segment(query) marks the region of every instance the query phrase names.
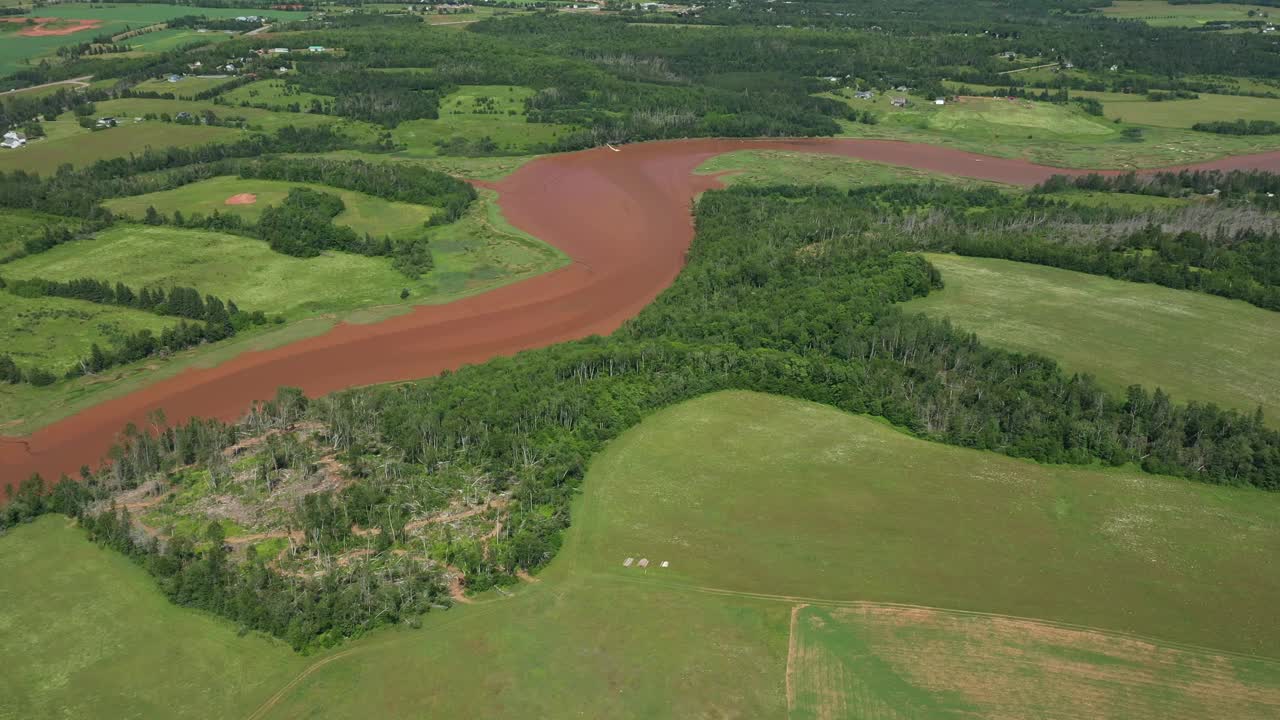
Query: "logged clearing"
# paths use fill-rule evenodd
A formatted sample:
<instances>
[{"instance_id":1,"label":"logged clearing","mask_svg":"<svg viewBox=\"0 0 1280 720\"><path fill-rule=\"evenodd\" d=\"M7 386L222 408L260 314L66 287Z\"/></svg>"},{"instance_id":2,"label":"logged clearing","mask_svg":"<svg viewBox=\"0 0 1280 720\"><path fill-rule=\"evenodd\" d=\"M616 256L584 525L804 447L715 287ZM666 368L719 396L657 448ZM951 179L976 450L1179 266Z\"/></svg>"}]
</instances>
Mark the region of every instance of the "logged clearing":
<instances>
[{"instance_id":1,"label":"logged clearing","mask_svg":"<svg viewBox=\"0 0 1280 720\"><path fill-rule=\"evenodd\" d=\"M806 402L746 392L723 392L667 408L620 437L592 462L564 549L537 581L423 618L421 630L387 629L302 662L281 660L252 636L208 655L236 667L243 653L275 663L261 682L240 687L238 716L251 718L484 717L504 716L646 718L948 718L1270 718L1280 711L1280 663L1166 641L1202 642L1276 656L1280 643L1272 617L1280 587L1266 568L1280 533L1280 504L1275 496L1130 473L1057 468L916 440L874 420ZM25 717L145 715L145 704L103 688L116 668L94 665L71 685L40 687ZM0 574L0 589L22 588L10 613L33 613L37 598L66 593L63 577L38 567L26 575ZM225 678L215 673L173 701L172 715L224 711ZM133 664L221 637L230 627L209 623L157 640ZM868 602L887 596L991 612L1069 617L1097 628L1077 628L1034 620ZM102 554L51 518L32 552ZM70 635L50 658L90 652L96 637ZM102 633L131 632L133 615L104 616ZM0 641L0 661L21 667L29 651ZM116 562L94 565L103 576L141 572L114 555ZM20 535L0 539L0 571ZM1149 640L1110 632L1137 628L1164 638ZM201 617L169 606L168 615Z\"/></svg>"},{"instance_id":2,"label":"logged clearing","mask_svg":"<svg viewBox=\"0 0 1280 720\"><path fill-rule=\"evenodd\" d=\"M928 258L941 272L946 288L904 305L910 311L951 318L956 325L977 333L985 342L1023 352L1037 352L1058 360L1067 370L1090 373L1118 393L1134 382L1150 388L1161 387L1179 401L1211 402L1250 413L1260 406L1273 426L1280 420L1280 315L1237 300L1012 261L930 254Z\"/></svg>"}]
</instances>

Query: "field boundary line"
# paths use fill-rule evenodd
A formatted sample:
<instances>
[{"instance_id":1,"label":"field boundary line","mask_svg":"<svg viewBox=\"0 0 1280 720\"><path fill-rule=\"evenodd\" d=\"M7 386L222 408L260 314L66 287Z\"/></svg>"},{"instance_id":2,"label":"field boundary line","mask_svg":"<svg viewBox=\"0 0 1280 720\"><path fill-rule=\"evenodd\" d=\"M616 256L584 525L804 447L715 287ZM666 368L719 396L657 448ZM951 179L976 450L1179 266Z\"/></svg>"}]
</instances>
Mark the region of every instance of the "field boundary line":
<instances>
[{"instance_id":1,"label":"field boundary line","mask_svg":"<svg viewBox=\"0 0 1280 720\"><path fill-rule=\"evenodd\" d=\"M245 718L245 720L260 720L273 710L276 705L292 690L305 679L329 664L341 659L377 648L373 644L363 644L343 651L319 660L303 669L296 676L268 698L256 709ZM438 629L486 615L496 609L497 605L491 601L480 604L479 608L460 614L458 618L443 621L434 627ZM363 638L357 638L346 641L354 643L360 642ZM469 608L476 608L476 605L468 605Z\"/></svg>"},{"instance_id":2,"label":"field boundary line","mask_svg":"<svg viewBox=\"0 0 1280 720\"><path fill-rule=\"evenodd\" d=\"M607 577L621 582L655 584L668 589L680 589L708 594L776 602L797 603L836 608L881 608L930 611L962 616L1007 620L1039 624L1062 629L1095 633L1118 638L1126 638L1176 649L1220 655L1280 665L1280 657L1267 656L1188 643L1131 632L1062 621L1000 613L885 601L830 599L741 591L706 586L686 585L644 578L629 578L597 572L598 577Z\"/></svg>"},{"instance_id":3,"label":"field boundary line","mask_svg":"<svg viewBox=\"0 0 1280 720\"><path fill-rule=\"evenodd\" d=\"M785 687L788 715L789 719L795 707L795 692L793 682L793 676L795 661L798 651L798 637L797 628L799 612L808 606L804 604L798 604L791 607L790 617L788 651L785 673Z\"/></svg>"}]
</instances>

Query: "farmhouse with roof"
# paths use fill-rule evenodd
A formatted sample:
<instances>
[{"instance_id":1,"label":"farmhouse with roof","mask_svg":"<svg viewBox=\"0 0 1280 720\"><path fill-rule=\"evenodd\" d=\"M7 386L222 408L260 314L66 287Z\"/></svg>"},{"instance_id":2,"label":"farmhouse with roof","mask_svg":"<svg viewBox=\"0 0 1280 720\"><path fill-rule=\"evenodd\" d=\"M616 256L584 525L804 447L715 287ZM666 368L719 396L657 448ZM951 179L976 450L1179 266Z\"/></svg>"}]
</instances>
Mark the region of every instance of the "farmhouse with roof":
<instances>
[{"instance_id":1,"label":"farmhouse with roof","mask_svg":"<svg viewBox=\"0 0 1280 720\"><path fill-rule=\"evenodd\" d=\"M901 97L895 97L891 100L891 104L895 107L907 107L909 104L908 98L899 96Z\"/></svg>"},{"instance_id":2,"label":"farmhouse with roof","mask_svg":"<svg viewBox=\"0 0 1280 720\"><path fill-rule=\"evenodd\" d=\"M0 146L8 149L15 149L24 146L28 140L24 133L16 131L9 131L4 134L3 139L0 143Z\"/></svg>"}]
</instances>

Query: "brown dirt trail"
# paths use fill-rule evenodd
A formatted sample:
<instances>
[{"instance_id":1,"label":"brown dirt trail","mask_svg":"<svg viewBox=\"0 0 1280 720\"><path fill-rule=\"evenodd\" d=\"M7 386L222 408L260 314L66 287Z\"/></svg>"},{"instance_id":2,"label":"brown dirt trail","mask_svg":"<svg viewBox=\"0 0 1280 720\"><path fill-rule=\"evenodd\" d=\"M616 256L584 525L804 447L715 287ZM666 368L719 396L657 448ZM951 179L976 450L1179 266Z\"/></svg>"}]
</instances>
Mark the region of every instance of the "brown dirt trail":
<instances>
[{"instance_id":1,"label":"brown dirt trail","mask_svg":"<svg viewBox=\"0 0 1280 720\"><path fill-rule=\"evenodd\" d=\"M11 485L39 470L47 479L99 461L127 422L142 424L148 412L162 407L171 423L195 416L235 419L255 400L271 397L278 386L296 386L313 396L352 386L425 377L498 356L611 331L638 312L671 283L680 270L693 235L689 204L696 194L721 185L715 177L693 175L694 168L715 155L743 149L774 149L832 154L1016 184L1033 184L1061 171L1020 160L987 157L946 148L889 141L821 139L767 140L707 140L648 143L624 146L620 152L602 148L535 159L500 181L480 184L498 191L501 208L510 224L561 249L574 261L565 268L446 305L419 307L407 314L370 325L340 324L327 333L272 350L243 354L210 369L191 369L42 428L24 439L0 438L0 481ZM1197 166L1205 168L1250 168L1280 170L1280 151L1266 154L1225 159Z\"/></svg>"}]
</instances>

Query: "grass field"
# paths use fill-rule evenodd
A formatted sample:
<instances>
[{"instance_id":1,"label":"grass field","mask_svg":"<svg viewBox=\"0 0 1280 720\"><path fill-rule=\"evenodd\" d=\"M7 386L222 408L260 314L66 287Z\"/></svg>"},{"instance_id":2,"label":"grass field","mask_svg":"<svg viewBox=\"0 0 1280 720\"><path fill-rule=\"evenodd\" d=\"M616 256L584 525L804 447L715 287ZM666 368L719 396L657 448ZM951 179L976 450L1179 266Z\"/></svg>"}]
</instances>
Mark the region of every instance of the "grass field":
<instances>
[{"instance_id":1,"label":"grass field","mask_svg":"<svg viewBox=\"0 0 1280 720\"><path fill-rule=\"evenodd\" d=\"M1172 5L1164 0L1113 0L1112 4L1100 10L1104 15L1117 19L1141 20L1154 27L1196 27L1213 21L1245 21L1261 19L1247 16L1250 10L1260 13L1268 13L1272 18L1280 17L1280 9L1249 4L1217 3Z\"/></svg>"},{"instance_id":2,"label":"grass field","mask_svg":"<svg viewBox=\"0 0 1280 720\"><path fill-rule=\"evenodd\" d=\"M402 123L392 132L395 141L406 146L405 156L434 156L439 154L436 142L459 138L475 141L488 136L505 154L528 153L535 145L552 141L560 134L569 130L567 126L552 124L526 122L523 100L533 95L533 89L516 86L465 86L441 100L438 120L415 120ZM493 100L491 105L485 103L485 99Z\"/></svg>"},{"instance_id":3,"label":"grass field","mask_svg":"<svg viewBox=\"0 0 1280 720\"><path fill-rule=\"evenodd\" d=\"M305 187L338 196L347 208L334 219L336 223L350 227L358 233L367 233L376 237L387 235L398 238L407 232L420 231L435 210L431 207L391 201L353 191L313 184L254 179L225 176L186 185L172 190L136 196L111 199L103 203L112 212L126 215L137 220L144 218L148 206L168 215L178 210L188 216L194 213L209 215L215 212L237 215L249 221L256 221L268 206L280 204L293 187ZM257 195L256 203L245 205L226 205L226 199L241 192Z\"/></svg>"},{"instance_id":4,"label":"grass field","mask_svg":"<svg viewBox=\"0 0 1280 720\"><path fill-rule=\"evenodd\" d=\"M83 129L70 120L42 123L50 137L30 143L22 149L0 153L0 170L8 171L20 169L47 175L53 173L63 164L82 167L101 159L123 156L150 148L160 149L172 146L196 146L218 141L233 140L244 135L243 131L227 128L153 122L135 123L129 122L118 127L95 132Z\"/></svg>"},{"instance_id":5,"label":"grass field","mask_svg":"<svg viewBox=\"0 0 1280 720\"><path fill-rule=\"evenodd\" d=\"M1275 120L1280 117L1280 99L1228 95L1200 94L1198 99L1156 102L1147 101L1144 96L1113 93L1092 93L1081 91L1080 96L1097 96L1102 101L1105 116L1112 119L1118 119L1128 123L1171 128L1189 128L1196 123L1238 119L1255 120Z\"/></svg>"},{"instance_id":6,"label":"grass field","mask_svg":"<svg viewBox=\"0 0 1280 720\"><path fill-rule=\"evenodd\" d=\"M135 85L133 89L140 92L172 93L179 98L190 98L199 93L216 89L235 80L235 76L210 76L202 77L191 75L184 75L178 82L170 82L165 78L155 78L144 81Z\"/></svg>"},{"instance_id":7,"label":"grass field","mask_svg":"<svg viewBox=\"0 0 1280 720\"><path fill-rule=\"evenodd\" d=\"M613 442L592 464L566 546L537 581L423 618L422 630L385 630L313 659L302 674L254 637L208 655L235 668L251 650L291 672L245 689L236 716L253 718L496 717L512 713L538 717L1053 718L1271 718L1280 708L1280 662L1225 653L1229 649L1275 657L1280 641L1270 613L1280 595L1280 579L1263 570L1280 537L1280 504L1275 496L1126 472L1053 467L916 440L874 420L809 403L751 393L726 391L663 410ZM22 588L9 612L27 617L38 606L62 607L76 575L39 568L22 575L0 573L0 588ZM38 686L25 717L65 716L64 705L91 701L115 668L95 666L72 686ZM58 520L0 537L0 559L14 540L49 558L98 553ZM150 657L222 634L216 623L191 642L182 633L149 645ZM137 569L119 559L91 566L108 584ZM91 652L91 638L57 644L49 659ZM31 650L0 640L0 658L15 666ZM200 702L201 687L173 699L177 716ZM97 632L122 632L145 619L126 614ZM130 708L113 695L98 716L119 716ZM231 702L215 697L207 713L224 717ZM625 557L650 559L649 568L623 567ZM1117 629L1155 634L1161 641L1114 633ZM1180 645L1208 640L1222 652ZM1080 622L1098 627L1068 626L1043 619ZM916 607L883 602L904 597Z\"/></svg>"},{"instance_id":8,"label":"grass field","mask_svg":"<svg viewBox=\"0 0 1280 720\"><path fill-rule=\"evenodd\" d=\"M296 103L303 112L310 106L314 99L323 103L331 101L334 97L299 91L291 90L284 80L270 79L256 81L221 93L220 97L238 107L241 103L283 110Z\"/></svg>"},{"instance_id":9,"label":"grass field","mask_svg":"<svg viewBox=\"0 0 1280 720\"><path fill-rule=\"evenodd\" d=\"M996 156L1024 158L1037 163L1061 167L1129 169L1159 167L1203 161L1223 156L1261 152L1280 147L1280 136L1228 136L1189 131L1188 112L1175 110L1176 103L1154 103L1141 99L1143 113L1173 113L1176 119L1153 125L1144 125L1124 112L1124 123L1116 124L1104 100L1104 112L1111 120L1090 116L1074 107L1032 101L985 98L969 98L937 107L926 99L912 98L913 106L903 109L891 108L884 94L871 101L861 101L832 92L825 95L847 102L852 108L874 111L881 120L876 126L842 121L842 136L892 139L937 144ZM1135 125L1143 131L1139 142L1127 140L1120 131ZM1123 111L1136 107L1135 96L1111 94L1124 99ZM1240 99L1275 104L1280 109L1280 101L1232 97L1233 102ZM1235 106L1221 104L1219 110ZM977 93L983 88L970 86ZM1239 107L1253 107L1249 102Z\"/></svg>"},{"instance_id":10,"label":"grass field","mask_svg":"<svg viewBox=\"0 0 1280 720\"><path fill-rule=\"evenodd\" d=\"M814 185L829 185L843 189L869 185L909 182L933 182L962 185L990 184L970 179L909 168L834 156L780 151L738 151L717 156L703 163L696 171L703 174L724 173L721 179L728 184L770 185L775 184Z\"/></svg>"},{"instance_id":11,"label":"grass field","mask_svg":"<svg viewBox=\"0 0 1280 720\"><path fill-rule=\"evenodd\" d=\"M33 17L52 17L74 19L95 19L103 21L96 29L83 31L64 36L20 37L7 33L0 47L0 75L6 75L20 69L25 62L53 54L59 46L79 44L101 33L118 33L193 13L190 7L179 5L144 4L102 5L70 2L42 7L33 13ZM199 8L198 14L214 18L234 17L245 14L244 10L233 8ZM302 12L261 9L252 14L277 19L304 18L308 13ZM145 35L136 41L142 43Z\"/></svg>"},{"instance_id":12,"label":"grass field","mask_svg":"<svg viewBox=\"0 0 1280 720\"><path fill-rule=\"evenodd\" d=\"M272 348L325 332L337 321L370 322L407 311L416 305L444 303L555 269L568 261L562 253L508 225L489 191L481 191L481 198L460 221L428 230L436 268L415 282L392 268L389 259L336 253L305 259L276 254L262 241L226 234L158 227L119 225L88 240L76 241L2 266L4 277L46 277L59 280L87 276L126 282L134 286L181 284L236 301L240 308L284 315L288 324L258 329L227 341L186 351L171 358L150 360L116 368L97 378L77 378L40 389L25 385L0 385L0 429L7 434L26 433L100 402L171 376L188 367L209 367L244 352ZM408 299L399 298L402 287L411 290Z\"/></svg>"},{"instance_id":13,"label":"grass field","mask_svg":"<svg viewBox=\"0 0 1280 720\"><path fill-rule=\"evenodd\" d=\"M8 664L0 680L0 718L16 720L20 718L111 717L236 718L249 713L259 697L282 685L308 662L282 643L256 636L238 637L234 625L172 605L143 570L117 553L93 546L61 516L50 516L0 538L0 655Z\"/></svg>"},{"instance_id":14,"label":"grass field","mask_svg":"<svg viewBox=\"0 0 1280 720\"><path fill-rule=\"evenodd\" d=\"M1280 424L1280 326L1275 313L1243 303L1207 295L1010 261L929 254L929 260L941 271L946 288L905 304L909 311L949 317L960 327L971 330L990 343L1022 352L1038 352L1058 360L1067 370L1092 373L1108 388L1119 391L1131 384L1165 388L1176 400L1210 402L1251 412L1261 404L1270 424Z\"/></svg>"},{"instance_id":15,"label":"grass field","mask_svg":"<svg viewBox=\"0 0 1280 720\"><path fill-rule=\"evenodd\" d=\"M63 217L19 210L6 209L0 211L0 262L22 248L26 240L41 237L46 226L73 229L79 226L79 221ZM0 268L0 275L4 272Z\"/></svg>"},{"instance_id":16,"label":"grass field","mask_svg":"<svg viewBox=\"0 0 1280 720\"><path fill-rule=\"evenodd\" d=\"M209 110L221 119L243 118L252 129L270 132L291 125L298 127L332 126L335 130L353 132L357 134L367 134L371 131L365 123L334 118L330 116L303 113L283 112L254 108L230 107L206 101L130 98L102 101L95 104L96 116L110 115L120 118L131 119L153 113L158 116L165 113L173 117L182 111L198 116ZM170 124L156 120L144 122L151 126L153 132L166 127ZM60 121L74 122L74 115L67 113L59 117Z\"/></svg>"},{"instance_id":17,"label":"grass field","mask_svg":"<svg viewBox=\"0 0 1280 720\"><path fill-rule=\"evenodd\" d=\"M22 367L36 366L60 375L89 354L94 342L106 349L119 344L126 336L147 328L158 335L164 327L176 324L175 320L140 311L63 298L24 298L0 290L0 354L8 354Z\"/></svg>"}]
</instances>

